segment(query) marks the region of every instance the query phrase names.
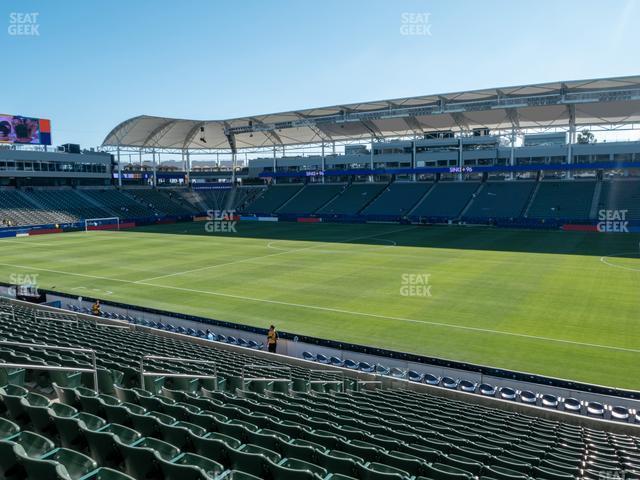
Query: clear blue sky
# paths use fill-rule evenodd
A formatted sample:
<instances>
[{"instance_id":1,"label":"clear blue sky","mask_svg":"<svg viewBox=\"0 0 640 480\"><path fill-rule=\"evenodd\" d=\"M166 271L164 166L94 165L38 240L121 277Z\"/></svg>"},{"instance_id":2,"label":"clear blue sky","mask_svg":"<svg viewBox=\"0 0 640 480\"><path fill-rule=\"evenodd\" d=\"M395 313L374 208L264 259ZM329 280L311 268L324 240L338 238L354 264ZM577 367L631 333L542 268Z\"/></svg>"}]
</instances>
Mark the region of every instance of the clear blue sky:
<instances>
[{"instance_id":1,"label":"clear blue sky","mask_svg":"<svg viewBox=\"0 0 640 480\"><path fill-rule=\"evenodd\" d=\"M344 0L238 1L198 0L54 0L5 0L0 3L0 46L2 53L0 112L51 118L54 144L77 142L86 147L99 145L112 127L127 118L142 114L201 119L215 119L369 100L548 81L640 74L638 47L640 43L640 2L634 0L602 1L579 0L497 1ZM39 36L13 36L8 34L12 13L37 13ZM403 14L429 13L429 35L401 35Z\"/></svg>"}]
</instances>

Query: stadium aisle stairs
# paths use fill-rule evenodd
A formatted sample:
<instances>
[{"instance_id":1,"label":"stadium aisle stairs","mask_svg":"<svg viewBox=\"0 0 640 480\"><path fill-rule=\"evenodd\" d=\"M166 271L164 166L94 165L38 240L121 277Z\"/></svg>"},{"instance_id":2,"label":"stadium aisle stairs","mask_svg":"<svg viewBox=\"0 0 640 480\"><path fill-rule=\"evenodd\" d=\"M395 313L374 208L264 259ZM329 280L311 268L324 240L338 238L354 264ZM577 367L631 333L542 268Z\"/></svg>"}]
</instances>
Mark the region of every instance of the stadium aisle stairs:
<instances>
[{"instance_id":1,"label":"stadium aisle stairs","mask_svg":"<svg viewBox=\"0 0 640 480\"><path fill-rule=\"evenodd\" d=\"M468 203L475 191L482 185L478 182L455 182L437 182L427 197L411 213L416 216L425 217L450 218L456 218Z\"/></svg>"},{"instance_id":2,"label":"stadium aisle stairs","mask_svg":"<svg viewBox=\"0 0 640 480\"><path fill-rule=\"evenodd\" d=\"M243 209L246 213L263 214L269 215L274 212L285 203L304 186L301 184L286 184L284 185L275 185L263 190L262 194L256 198Z\"/></svg>"},{"instance_id":3,"label":"stadium aisle stairs","mask_svg":"<svg viewBox=\"0 0 640 480\"><path fill-rule=\"evenodd\" d=\"M394 182L386 187L382 193L361 212L366 215L398 215L400 216L407 215L416 204L426 193L431 187L432 183Z\"/></svg>"},{"instance_id":4,"label":"stadium aisle stairs","mask_svg":"<svg viewBox=\"0 0 640 480\"><path fill-rule=\"evenodd\" d=\"M230 206L233 210L242 210L248 205L264 191L266 187L260 186L243 186L235 188L235 196L233 202Z\"/></svg>"},{"instance_id":5,"label":"stadium aisle stairs","mask_svg":"<svg viewBox=\"0 0 640 480\"><path fill-rule=\"evenodd\" d=\"M344 189L342 193L317 211L318 214L333 215L354 215L364 208L378 196L386 188L388 184L382 183L353 183Z\"/></svg>"},{"instance_id":6,"label":"stadium aisle stairs","mask_svg":"<svg viewBox=\"0 0 640 480\"><path fill-rule=\"evenodd\" d=\"M98 207L86 200L74 190L55 189L57 190L35 190L28 193L29 197L38 202L44 210L54 211L60 214L60 222L77 221L87 218L97 218L112 215L109 211L103 208ZM67 219L62 220L63 216Z\"/></svg>"},{"instance_id":7,"label":"stadium aisle stairs","mask_svg":"<svg viewBox=\"0 0 640 480\"><path fill-rule=\"evenodd\" d=\"M43 198L39 198L38 191L28 190L18 190L21 196L40 210L57 219L60 223L73 222L77 219L72 213L61 207L60 203L54 203L46 202Z\"/></svg>"},{"instance_id":8,"label":"stadium aisle stairs","mask_svg":"<svg viewBox=\"0 0 640 480\"><path fill-rule=\"evenodd\" d=\"M598 210L602 209L609 210L627 210L626 216L628 220L640 220L640 180L609 180L602 182L602 189L598 204Z\"/></svg>"},{"instance_id":9,"label":"stadium aisle stairs","mask_svg":"<svg viewBox=\"0 0 640 480\"><path fill-rule=\"evenodd\" d=\"M308 214L312 214L321 207L337 196L345 187L345 184L307 184L297 195L294 201L289 201L282 206L278 211L278 213L303 215Z\"/></svg>"},{"instance_id":10,"label":"stadium aisle stairs","mask_svg":"<svg viewBox=\"0 0 640 480\"><path fill-rule=\"evenodd\" d=\"M528 211L528 218L551 219L564 219L585 220L589 220L590 209L596 182L592 181L575 180L573 181L540 181L538 191Z\"/></svg>"},{"instance_id":11,"label":"stadium aisle stairs","mask_svg":"<svg viewBox=\"0 0 640 480\"><path fill-rule=\"evenodd\" d=\"M204 205L205 211L214 210L223 210L228 194L227 190L203 190L201 191L194 191L194 193L197 197L201 205Z\"/></svg>"},{"instance_id":12,"label":"stadium aisle stairs","mask_svg":"<svg viewBox=\"0 0 640 480\"><path fill-rule=\"evenodd\" d=\"M188 189L178 189L174 191L178 197L185 203L196 211L203 213L210 209L204 202L200 195L199 191Z\"/></svg>"},{"instance_id":13,"label":"stadium aisle stairs","mask_svg":"<svg viewBox=\"0 0 640 480\"><path fill-rule=\"evenodd\" d=\"M131 218L140 217L152 217L156 215L156 211L147 205L142 204L120 191L113 189L84 189L82 193L113 213L114 216Z\"/></svg>"},{"instance_id":14,"label":"stadium aisle stairs","mask_svg":"<svg viewBox=\"0 0 640 480\"><path fill-rule=\"evenodd\" d=\"M529 181L502 181L498 182L488 182L484 183L484 188L473 194L473 201L462 215L462 219L483 218L492 218L496 219L505 218L516 218L521 217L531 193L535 186L535 182Z\"/></svg>"},{"instance_id":15,"label":"stadium aisle stairs","mask_svg":"<svg viewBox=\"0 0 640 480\"><path fill-rule=\"evenodd\" d=\"M171 192L166 192L154 189L131 189L121 191L139 203L153 209L158 214L164 216L177 216L192 215L198 212L196 209L188 206L183 202L180 201L178 196Z\"/></svg>"},{"instance_id":16,"label":"stadium aisle stairs","mask_svg":"<svg viewBox=\"0 0 640 480\"><path fill-rule=\"evenodd\" d=\"M14 225L30 225L51 223L55 223L57 217L53 213L40 209L19 191L15 190L0 190L0 220L10 221Z\"/></svg>"}]
</instances>

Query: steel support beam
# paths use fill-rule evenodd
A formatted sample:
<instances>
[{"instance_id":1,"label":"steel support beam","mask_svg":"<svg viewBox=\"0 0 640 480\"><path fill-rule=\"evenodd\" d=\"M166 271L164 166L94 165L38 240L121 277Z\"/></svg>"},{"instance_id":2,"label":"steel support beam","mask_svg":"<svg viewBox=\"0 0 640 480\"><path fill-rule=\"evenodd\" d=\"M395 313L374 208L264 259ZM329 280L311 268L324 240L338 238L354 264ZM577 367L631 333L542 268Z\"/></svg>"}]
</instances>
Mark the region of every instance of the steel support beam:
<instances>
[{"instance_id":1,"label":"steel support beam","mask_svg":"<svg viewBox=\"0 0 640 480\"><path fill-rule=\"evenodd\" d=\"M155 148L152 153L152 184L153 188L156 188L157 184L157 170L156 159L156 155Z\"/></svg>"},{"instance_id":2,"label":"steel support beam","mask_svg":"<svg viewBox=\"0 0 640 480\"><path fill-rule=\"evenodd\" d=\"M324 173L326 169L325 148L325 143L326 142L322 141L321 148L321 168L323 173L321 182L325 184L325 177Z\"/></svg>"},{"instance_id":3,"label":"steel support beam","mask_svg":"<svg viewBox=\"0 0 640 480\"><path fill-rule=\"evenodd\" d=\"M277 171L277 151L275 143L273 146L273 172L276 173ZM277 181L276 176L272 177L272 181L274 184L278 182Z\"/></svg>"},{"instance_id":4,"label":"steel support beam","mask_svg":"<svg viewBox=\"0 0 640 480\"><path fill-rule=\"evenodd\" d=\"M121 159L120 148L118 145L117 150L117 156L118 176L118 185L120 189L122 186L122 172Z\"/></svg>"},{"instance_id":5,"label":"steel support beam","mask_svg":"<svg viewBox=\"0 0 640 480\"><path fill-rule=\"evenodd\" d=\"M569 119L568 145L567 152L567 164L573 164L573 145L576 140L576 128L575 109L575 105L568 105ZM572 178L573 176L570 170L567 173L568 178Z\"/></svg>"}]
</instances>

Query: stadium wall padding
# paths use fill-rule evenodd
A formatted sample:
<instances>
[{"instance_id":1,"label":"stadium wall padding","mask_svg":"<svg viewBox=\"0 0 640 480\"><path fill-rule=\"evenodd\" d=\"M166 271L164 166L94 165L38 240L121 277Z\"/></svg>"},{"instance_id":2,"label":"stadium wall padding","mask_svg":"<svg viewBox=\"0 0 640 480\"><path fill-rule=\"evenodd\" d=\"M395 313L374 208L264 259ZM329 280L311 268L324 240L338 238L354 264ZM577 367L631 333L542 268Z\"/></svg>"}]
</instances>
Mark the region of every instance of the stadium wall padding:
<instances>
[{"instance_id":1,"label":"stadium wall padding","mask_svg":"<svg viewBox=\"0 0 640 480\"><path fill-rule=\"evenodd\" d=\"M60 233L85 230L85 224L83 220L82 222L52 224L30 225L0 228L0 238L15 237L21 234L32 235L51 233ZM185 215L181 216L151 217L120 218L120 229L133 228L139 226L157 224L169 224L181 222L192 222L194 217L190 215ZM88 230L101 230L113 228L111 224L103 226L89 226Z\"/></svg>"},{"instance_id":2,"label":"stadium wall padding","mask_svg":"<svg viewBox=\"0 0 640 480\"><path fill-rule=\"evenodd\" d=\"M113 224L109 224L111 225L93 225L87 226L87 230L93 231L94 230L108 230L113 229ZM127 229L134 228L137 226L135 222L125 222L119 224L119 228L122 229Z\"/></svg>"},{"instance_id":3,"label":"stadium wall padding","mask_svg":"<svg viewBox=\"0 0 640 480\"><path fill-rule=\"evenodd\" d=\"M49 229L35 229L31 230L28 232L30 236L34 235L51 234L58 233L62 233L64 229L58 228L51 228Z\"/></svg>"}]
</instances>

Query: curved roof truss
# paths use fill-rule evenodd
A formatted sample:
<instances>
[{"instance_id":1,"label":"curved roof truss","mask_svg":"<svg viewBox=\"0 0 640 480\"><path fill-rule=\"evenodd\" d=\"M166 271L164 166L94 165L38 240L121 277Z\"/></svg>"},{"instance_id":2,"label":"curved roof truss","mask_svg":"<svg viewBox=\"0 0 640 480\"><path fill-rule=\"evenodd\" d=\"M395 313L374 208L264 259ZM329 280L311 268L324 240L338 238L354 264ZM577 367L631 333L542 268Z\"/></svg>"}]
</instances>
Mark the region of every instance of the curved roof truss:
<instances>
[{"instance_id":1,"label":"curved roof truss","mask_svg":"<svg viewBox=\"0 0 640 480\"><path fill-rule=\"evenodd\" d=\"M222 120L188 120L143 115L126 120L115 127L104 139L103 145L151 149L218 150L232 151L277 146L316 144L325 142L418 135L426 131L449 130L468 130L476 128L507 129L547 128L565 126L575 120L575 125L591 125L640 122L640 76L633 76L540 84L480 90L342 105Z\"/></svg>"}]
</instances>

